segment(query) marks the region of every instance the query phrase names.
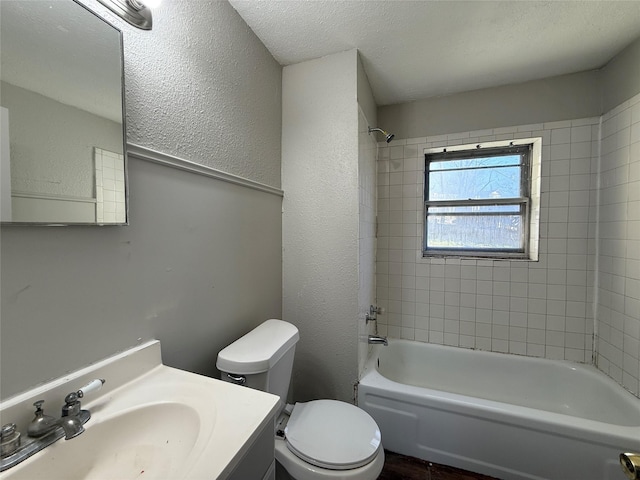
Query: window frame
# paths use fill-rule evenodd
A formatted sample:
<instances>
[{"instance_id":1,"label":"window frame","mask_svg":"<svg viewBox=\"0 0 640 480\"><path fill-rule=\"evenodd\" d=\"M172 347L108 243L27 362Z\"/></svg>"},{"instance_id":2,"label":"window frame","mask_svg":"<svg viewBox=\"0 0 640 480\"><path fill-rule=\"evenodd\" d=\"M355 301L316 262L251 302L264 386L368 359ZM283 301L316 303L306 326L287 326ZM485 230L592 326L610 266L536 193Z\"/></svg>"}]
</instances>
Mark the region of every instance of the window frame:
<instances>
[{"instance_id":1,"label":"window frame","mask_svg":"<svg viewBox=\"0 0 640 480\"><path fill-rule=\"evenodd\" d=\"M534 162L534 142L532 138L525 141L493 142L486 144L463 145L434 149L425 149L423 201L423 233L422 254L423 258L438 257L469 258L520 259L530 260L531 250L532 194L534 189L532 179L532 166ZM428 233L428 216L430 207L475 206L497 206L500 205L520 205L519 213L522 223L520 248L516 249L494 248L481 249L437 248L427 247ZM520 197L492 199L445 200L429 200L429 165L433 162L483 157L512 155L515 153L521 156L520 169ZM480 214L475 216L498 216L507 214Z\"/></svg>"}]
</instances>

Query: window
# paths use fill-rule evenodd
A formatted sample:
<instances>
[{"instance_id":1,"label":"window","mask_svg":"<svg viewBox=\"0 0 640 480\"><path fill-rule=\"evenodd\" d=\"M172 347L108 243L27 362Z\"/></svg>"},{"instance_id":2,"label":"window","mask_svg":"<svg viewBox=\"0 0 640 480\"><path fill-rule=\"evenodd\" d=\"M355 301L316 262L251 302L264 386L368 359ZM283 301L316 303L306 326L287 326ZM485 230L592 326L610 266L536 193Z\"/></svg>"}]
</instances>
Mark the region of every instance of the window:
<instances>
[{"instance_id":1,"label":"window","mask_svg":"<svg viewBox=\"0 0 640 480\"><path fill-rule=\"evenodd\" d=\"M423 255L513 258L530 258L532 195L532 154L534 144L530 139L528 143L510 142L505 145L470 145L425 151L425 221ZM537 238L537 224L535 231Z\"/></svg>"}]
</instances>

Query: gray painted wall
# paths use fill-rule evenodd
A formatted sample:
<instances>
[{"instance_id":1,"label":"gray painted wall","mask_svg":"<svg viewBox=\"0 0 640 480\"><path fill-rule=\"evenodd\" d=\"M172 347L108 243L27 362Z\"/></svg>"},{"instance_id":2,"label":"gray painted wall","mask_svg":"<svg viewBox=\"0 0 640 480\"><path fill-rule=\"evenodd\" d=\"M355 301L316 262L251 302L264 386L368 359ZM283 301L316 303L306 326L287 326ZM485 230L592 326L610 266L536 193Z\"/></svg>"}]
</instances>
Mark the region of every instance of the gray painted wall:
<instances>
[{"instance_id":1,"label":"gray painted wall","mask_svg":"<svg viewBox=\"0 0 640 480\"><path fill-rule=\"evenodd\" d=\"M602 104L602 113L608 112L617 106L640 92L640 37L616 56L602 69L603 77Z\"/></svg>"},{"instance_id":2,"label":"gray painted wall","mask_svg":"<svg viewBox=\"0 0 640 480\"><path fill-rule=\"evenodd\" d=\"M267 318L281 316L282 288L281 261L281 197L172 169L131 158L130 163L130 227L1 227L1 394L4 398L150 338L160 338L166 364L214 376L217 351ZM154 14L154 29L147 33L120 22L124 34L128 140L279 188L280 182L281 68L227 2L204 2L165 2ZM90 6L105 11L93 1Z\"/></svg>"},{"instance_id":3,"label":"gray painted wall","mask_svg":"<svg viewBox=\"0 0 640 480\"><path fill-rule=\"evenodd\" d=\"M601 113L600 100L600 78L597 71L592 71L549 78L525 83L485 89L378 108L378 121L385 129L396 135L396 139L421 137L501 127L549 122L596 116Z\"/></svg>"}]
</instances>

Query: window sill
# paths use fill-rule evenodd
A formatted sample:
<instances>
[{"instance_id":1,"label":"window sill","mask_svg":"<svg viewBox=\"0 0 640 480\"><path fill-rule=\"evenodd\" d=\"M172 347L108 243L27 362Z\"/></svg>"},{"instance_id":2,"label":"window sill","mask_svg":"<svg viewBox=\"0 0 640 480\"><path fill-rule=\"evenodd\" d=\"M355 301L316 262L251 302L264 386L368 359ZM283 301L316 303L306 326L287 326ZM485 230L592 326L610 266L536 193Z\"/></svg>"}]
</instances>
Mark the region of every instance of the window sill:
<instances>
[{"instance_id":1,"label":"window sill","mask_svg":"<svg viewBox=\"0 0 640 480\"><path fill-rule=\"evenodd\" d=\"M493 252L482 253L476 252L454 252L431 251L422 253L422 260L435 259L481 260L508 260L517 261L538 262L538 257L534 258L530 255L521 253Z\"/></svg>"}]
</instances>

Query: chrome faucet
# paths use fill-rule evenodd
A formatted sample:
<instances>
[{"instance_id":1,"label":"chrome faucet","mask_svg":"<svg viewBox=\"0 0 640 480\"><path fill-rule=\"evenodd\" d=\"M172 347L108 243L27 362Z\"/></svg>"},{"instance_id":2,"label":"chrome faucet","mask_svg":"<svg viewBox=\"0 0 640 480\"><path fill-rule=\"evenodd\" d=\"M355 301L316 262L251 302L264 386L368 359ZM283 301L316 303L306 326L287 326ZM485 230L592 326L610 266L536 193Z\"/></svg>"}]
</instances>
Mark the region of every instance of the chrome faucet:
<instances>
[{"instance_id":1,"label":"chrome faucet","mask_svg":"<svg viewBox=\"0 0 640 480\"><path fill-rule=\"evenodd\" d=\"M87 422L90 418L90 412L86 410L81 410L80 405L79 397L77 392L71 392L65 398L65 404L62 408L61 418L57 419L49 415L45 415L42 408L43 400L36 401L33 405L36 407L35 416L29 425L27 431L28 437L41 438L62 426L64 433L65 439L68 440L82 433L84 430L83 424Z\"/></svg>"},{"instance_id":2,"label":"chrome faucet","mask_svg":"<svg viewBox=\"0 0 640 480\"><path fill-rule=\"evenodd\" d=\"M22 444L20 438L20 433L16 431L16 424L9 424L3 426L1 435L3 448L0 460L0 472L12 467L52 444L63 437L68 440L77 436L84 432L83 424L91 418L89 410L82 410L80 400L85 394L98 389L105 383L105 379L95 379L77 391L69 393L65 398L65 403L62 408L61 417L57 419L44 413L42 407L44 400L39 400L32 404L36 407L35 416L27 429L27 440Z\"/></svg>"},{"instance_id":3,"label":"chrome faucet","mask_svg":"<svg viewBox=\"0 0 640 480\"><path fill-rule=\"evenodd\" d=\"M370 322L375 321L377 320L377 316L378 314L382 314L384 313L384 309L375 305L370 305L369 310L370 311L365 314L365 320L367 324Z\"/></svg>"},{"instance_id":4,"label":"chrome faucet","mask_svg":"<svg viewBox=\"0 0 640 480\"><path fill-rule=\"evenodd\" d=\"M388 346L388 342L387 337L384 337L376 335L369 335L368 338L368 343L371 344L380 344L386 346Z\"/></svg>"}]
</instances>

